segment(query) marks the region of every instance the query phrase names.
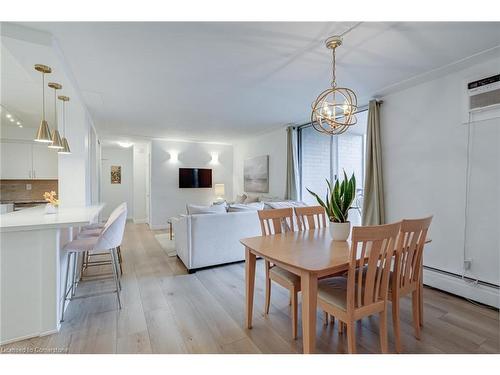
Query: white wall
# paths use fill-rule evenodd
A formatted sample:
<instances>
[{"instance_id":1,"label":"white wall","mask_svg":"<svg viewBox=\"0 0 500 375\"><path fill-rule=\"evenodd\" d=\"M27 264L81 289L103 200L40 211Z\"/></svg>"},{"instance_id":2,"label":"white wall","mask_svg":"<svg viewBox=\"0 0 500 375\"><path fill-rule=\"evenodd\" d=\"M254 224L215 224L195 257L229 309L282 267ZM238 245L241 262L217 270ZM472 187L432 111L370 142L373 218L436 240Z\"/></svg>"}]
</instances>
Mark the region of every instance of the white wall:
<instances>
[{"instance_id":1,"label":"white wall","mask_svg":"<svg viewBox=\"0 0 500 375\"><path fill-rule=\"evenodd\" d=\"M172 141L154 140L151 146L151 189L150 226L154 229L167 228L167 218L186 213L186 204L191 203L195 204L210 205L215 199L214 189L178 189L178 169L183 167L192 168L212 168L213 187L218 183L225 183L225 197L230 200L233 195L233 146L216 144ZM218 161L213 163L212 158L217 153Z\"/></svg>"},{"instance_id":2,"label":"white wall","mask_svg":"<svg viewBox=\"0 0 500 375\"><path fill-rule=\"evenodd\" d=\"M385 96L381 111L381 125L386 212L388 222L407 217L421 217L430 214L434 215L430 233L433 243L425 248L424 265L460 275L463 271L464 251L464 231L466 227L470 239L465 248L465 257L473 260L471 270L466 272L466 276L499 285L499 254L498 229L500 225L499 189L500 163L498 148L500 141L500 118L471 125L473 152L471 160L471 177L475 178L469 202L473 209L467 223L465 219L466 195L467 134L470 125L463 124L464 84L467 79L483 74L499 73L500 59L496 58L405 90ZM470 289L462 280L456 281L453 288L444 286L442 281L429 276L425 282L471 298L478 292Z\"/></svg>"},{"instance_id":3,"label":"white wall","mask_svg":"<svg viewBox=\"0 0 500 375\"><path fill-rule=\"evenodd\" d=\"M134 211L133 218L135 223L147 223L149 220L148 204L149 196L149 164L150 144L146 143L134 142L133 149L133 197Z\"/></svg>"},{"instance_id":4,"label":"white wall","mask_svg":"<svg viewBox=\"0 0 500 375\"><path fill-rule=\"evenodd\" d=\"M134 204L133 193L134 189L133 176L133 148L124 148L117 146L104 146L102 148L101 187L101 202L106 204L102 214L106 219L117 205L123 202L127 202L128 210L128 218L132 218L134 214ZM111 166L121 166L121 171L122 177L121 184L111 184L110 171Z\"/></svg>"},{"instance_id":5,"label":"white wall","mask_svg":"<svg viewBox=\"0 0 500 375\"><path fill-rule=\"evenodd\" d=\"M286 190L286 159L287 155L286 138L286 131L284 127L279 129L244 140L235 142L234 147L234 196L244 192L244 181L243 170L244 160L252 157L264 155L269 155L269 193L262 193L268 195L284 198ZM263 195L258 193L249 193L249 195Z\"/></svg>"}]
</instances>

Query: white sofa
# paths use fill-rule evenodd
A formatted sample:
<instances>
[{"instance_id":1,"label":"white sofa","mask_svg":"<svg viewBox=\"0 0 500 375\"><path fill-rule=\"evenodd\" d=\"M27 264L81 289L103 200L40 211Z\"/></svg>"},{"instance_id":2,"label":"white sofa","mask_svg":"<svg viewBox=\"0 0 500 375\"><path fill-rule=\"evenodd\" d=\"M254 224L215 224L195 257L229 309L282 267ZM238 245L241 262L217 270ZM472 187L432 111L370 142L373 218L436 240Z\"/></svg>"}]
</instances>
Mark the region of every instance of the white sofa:
<instances>
[{"instance_id":1,"label":"white sofa","mask_svg":"<svg viewBox=\"0 0 500 375\"><path fill-rule=\"evenodd\" d=\"M177 254L187 268L190 273L200 268L245 260L244 248L239 241L243 238L257 236L261 234L257 211L249 211L247 212L233 212L214 214L203 214L183 215L172 220L175 237L175 243Z\"/></svg>"}]
</instances>

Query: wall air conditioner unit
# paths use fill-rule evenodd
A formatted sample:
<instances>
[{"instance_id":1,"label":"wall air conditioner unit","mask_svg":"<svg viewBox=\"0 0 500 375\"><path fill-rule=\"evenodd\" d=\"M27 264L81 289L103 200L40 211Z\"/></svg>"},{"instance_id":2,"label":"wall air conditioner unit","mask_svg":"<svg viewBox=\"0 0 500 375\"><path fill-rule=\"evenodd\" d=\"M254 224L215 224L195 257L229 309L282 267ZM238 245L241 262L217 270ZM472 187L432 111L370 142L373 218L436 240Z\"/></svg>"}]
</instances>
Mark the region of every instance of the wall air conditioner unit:
<instances>
[{"instance_id":1,"label":"wall air conditioner unit","mask_svg":"<svg viewBox=\"0 0 500 375\"><path fill-rule=\"evenodd\" d=\"M490 76L467 82L467 106L468 120L472 122L488 120L494 118L500 117L500 74Z\"/></svg>"}]
</instances>

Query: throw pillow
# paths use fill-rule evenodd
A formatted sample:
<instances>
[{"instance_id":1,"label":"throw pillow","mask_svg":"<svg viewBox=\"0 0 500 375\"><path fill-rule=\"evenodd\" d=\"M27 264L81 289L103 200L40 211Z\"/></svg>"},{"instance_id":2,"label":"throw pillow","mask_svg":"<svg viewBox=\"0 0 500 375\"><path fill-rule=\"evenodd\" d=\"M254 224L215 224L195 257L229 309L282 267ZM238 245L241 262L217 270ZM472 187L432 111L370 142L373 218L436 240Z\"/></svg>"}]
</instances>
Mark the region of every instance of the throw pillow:
<instances>
[{"instance_id":1,"label":"throw pillow","mask_svg":"<svg viewBox=\"0 0 500 375\"><path fill-rule=\"evenodd\" d=\"M247 195L245 194L240 194L242 195L237 195L235 201L235 203L239 204L244 203L247 197Z\"/></svg>"},{"instance_id":2,"label":"throw pillow","mask_svg":"<svg viewBox=\"0 0 500 375\"><path fill-rule=\"evenodd\" d=\"M252 203L259 202L259 197L257 196L247 196L244 202L246 204Z\"/></svg>"},{"instance_id":3,"label":"throw pillow","mask_svg":"<svg viewBox=\"0 0 500 375\"><path fill-rule=\"evenodd\" d=\"M245 212L262 210L264 208L264 204L260 202L254 202L256 203L244 204L233 204L228 207L228 212Z\"/></svg>"}]
</instances>

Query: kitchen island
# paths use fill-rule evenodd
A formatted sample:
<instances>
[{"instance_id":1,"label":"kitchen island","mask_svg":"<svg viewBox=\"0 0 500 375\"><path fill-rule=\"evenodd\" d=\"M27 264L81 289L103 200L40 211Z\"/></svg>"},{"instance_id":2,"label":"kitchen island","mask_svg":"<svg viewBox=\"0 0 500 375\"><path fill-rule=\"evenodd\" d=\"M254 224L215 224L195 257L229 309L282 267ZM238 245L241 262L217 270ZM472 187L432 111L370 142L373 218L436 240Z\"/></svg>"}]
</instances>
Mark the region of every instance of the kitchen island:
<instances>
[{"instance_id":1,"label":"kitchen island","mask_svg":"<svg viewBox=\"0 0 500 375\"><path fill-rule=\"evenodd\" d=\"M64 272L60 264L65 264L66 254L61 250L63 246L74 238L80 226L96 222L104 205L81 207L60 207L56 214L45 214L45 207L35 207L0 215L0 345L33 337L56 333L60 327L59 319L61 314Z\"/></svg>"}]
</instances>

